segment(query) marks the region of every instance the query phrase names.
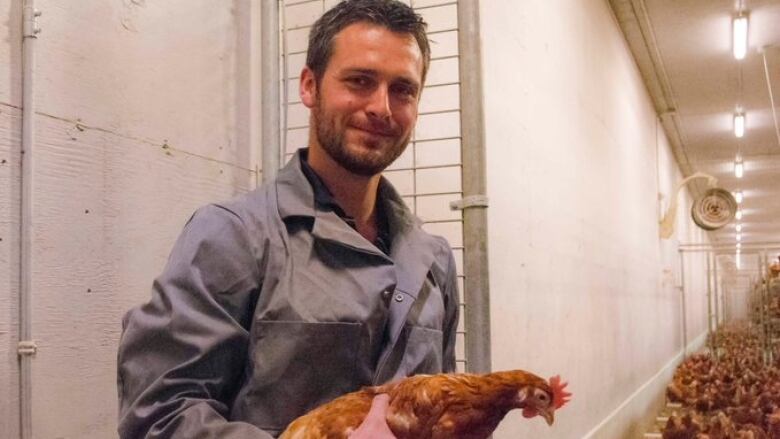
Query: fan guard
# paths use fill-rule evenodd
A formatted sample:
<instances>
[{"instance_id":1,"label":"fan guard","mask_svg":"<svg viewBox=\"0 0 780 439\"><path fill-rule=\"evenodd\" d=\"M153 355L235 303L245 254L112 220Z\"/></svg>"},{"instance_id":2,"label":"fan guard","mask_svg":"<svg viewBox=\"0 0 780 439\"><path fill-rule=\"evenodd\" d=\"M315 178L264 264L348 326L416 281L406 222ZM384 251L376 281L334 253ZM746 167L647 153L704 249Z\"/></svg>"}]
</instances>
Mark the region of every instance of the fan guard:
<instances>
[{"instance_id":1,"label":"fan guard","mask_svg":"<svg viewBox=\"0 0 780 439\"><path fill-rule=\"evenodd\" d=\"M706 191L702 197L694 201L691 211L691 215L694 222L700 227L705 230L712 231L723 227L731 222L735 216L738 207L736 201L733 196L729 191L719 188L711 188Z\"/></svg>"}]
</instances>

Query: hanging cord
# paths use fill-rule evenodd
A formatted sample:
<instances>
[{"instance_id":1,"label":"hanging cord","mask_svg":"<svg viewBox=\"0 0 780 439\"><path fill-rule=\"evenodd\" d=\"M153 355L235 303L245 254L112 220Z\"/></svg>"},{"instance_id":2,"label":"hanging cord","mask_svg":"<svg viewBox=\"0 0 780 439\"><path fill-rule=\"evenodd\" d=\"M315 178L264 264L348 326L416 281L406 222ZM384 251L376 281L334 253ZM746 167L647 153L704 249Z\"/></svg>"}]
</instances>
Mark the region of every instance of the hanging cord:
<instances>
[{"instance_id":1,"label":"hanging cord","mask_svg":"<svg viewBox=\"0 0 780 439\"><path fill-rule=\"evenodd\" d=\"M773 117L775 127L775 131L777 140L777 145L780 149L780 121L778 118L777 111L773 94L770 71L766 53L769 48L765 48L762 51L763 61L766 79L770 101Z\"/></svg>"}]
</instances>

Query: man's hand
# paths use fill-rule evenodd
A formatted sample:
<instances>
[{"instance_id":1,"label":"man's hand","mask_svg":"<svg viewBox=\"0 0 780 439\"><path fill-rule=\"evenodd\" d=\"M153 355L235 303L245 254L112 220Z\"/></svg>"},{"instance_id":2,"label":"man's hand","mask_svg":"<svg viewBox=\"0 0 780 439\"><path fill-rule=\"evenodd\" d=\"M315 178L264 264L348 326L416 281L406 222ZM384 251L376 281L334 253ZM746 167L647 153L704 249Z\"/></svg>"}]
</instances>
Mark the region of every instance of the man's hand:
<instances>
[{"instance_id":1,"label":"man's hand","mask_svg":"<svg viewBox=\"0 0 780 439\"><path fill-rule=\"evenodd\" d=\"M396 439L387 424L386 418L388 406L390 400L390 396L386 394L379 394L373 399L371 408L363 422L349 437L351 439Z\"/></svg>"}]
</instances>

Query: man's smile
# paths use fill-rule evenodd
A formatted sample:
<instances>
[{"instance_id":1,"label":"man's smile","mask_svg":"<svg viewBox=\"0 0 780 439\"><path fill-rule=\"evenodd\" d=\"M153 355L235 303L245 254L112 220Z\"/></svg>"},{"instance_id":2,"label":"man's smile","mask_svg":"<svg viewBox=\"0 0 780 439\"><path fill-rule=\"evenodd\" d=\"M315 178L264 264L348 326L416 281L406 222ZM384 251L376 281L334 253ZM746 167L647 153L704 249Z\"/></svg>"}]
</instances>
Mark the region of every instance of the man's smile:
<instances>
[{"instance_id":1,"label":"man's smile","mask_svg":"<svg viewBox=\"0 0 780 439\"><path fill-rule=\"evenodd\" d=\"M379 129L371 127L362 126L355 124L350 124L349 127L353 129L373 136L380 137L393 138L398 136L393 130L387 129Z\"/></svg>"}]
</instances>

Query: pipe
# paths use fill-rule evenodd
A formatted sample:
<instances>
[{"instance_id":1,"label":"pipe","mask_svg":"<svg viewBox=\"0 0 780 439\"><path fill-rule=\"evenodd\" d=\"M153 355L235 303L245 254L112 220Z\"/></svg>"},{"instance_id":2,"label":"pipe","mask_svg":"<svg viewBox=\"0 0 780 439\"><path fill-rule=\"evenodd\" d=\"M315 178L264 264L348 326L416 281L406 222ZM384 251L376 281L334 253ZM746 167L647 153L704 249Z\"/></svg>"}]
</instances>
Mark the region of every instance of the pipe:
<instances>
[{"instance_id":1,"label":"pipe","mask_svg":"<svg viewBox=\"0 0 780 439\"><path fill-rule=\"evenodd\" d=\"M718 264L717 255L713 253L713 280L714 284L713 287L715 299L715 327L716 331L719 329L721 320L721 292L719 287L718 268Z\"/></svg>"},{"instance_id":2,"label":"pipe","mask_svg":"<svg viewBox=\"0 0 780 439\"><path fill-rule=\"evenodd\" d=\"M248 112L248 144L251 167L253 174L252 189L256 189L261 183L262 139L262 72L264 61L262 57L265 51L262 46L261 24L262 20L261 14L262 2L258 1L243 2L237 3L237 15L241 17L246 30L245 37L248 41L241 41L241 45L244 46L248 60L248 66L247 70L249 81L247 88L249 96L247 100Z\"/></svg>"},{"instance_id":3,"label":"pipe","mask_svg":"<svg viewBox=\"0 0 780 439\"><path fill-rule=\"evenodd\" d=\"M713 251L734 253L736 249L733 244L680 244L678 247L681 252L706 252ZM780 250L780 242L756 242L750 243L744 242L741 247L742 253L745 253L750 250L760 250L769 251Z\"/></svg>"},{"instance_id":4,"label":"pipe","mask_svg":"<svg viewBox=\"0 0 780 439\"><path fill-rule=\"evenodd\" d=\"M706 258L707 288L707 310L708 338L708 344L710 348L710 352L713 358L716 358L716 346L715 346L712 321L713 317L712 300L712 282L711 253L707 251Z\"/></svg>"},{"instance_id":5,"label":"pipe","mask_svg":"<svg viewBox=\"0 0 780 439\"><path fill-rule=\"evenodd\" d=\"M685 294L685 266L684 261L685 255L681 250L679 253L680 259L680 286L681 308L682 339L683 353L683 359L687 358L687 316Z\"/></svg>"},{"instance_id":6,"label":"pipe","mask_svg":"<svg viewBox=\"0 0 780 439\"><path fill-rule=\"evenodd\" d=\"M483 200L487 191L482 76L479 12L479 0L458 2L458 28L461 120L462 180L464 202L469 199ZM465 342L466 370L475 373L488 373L491 369L490 299L489 294L487 232L487 201L471 203L463 208L464 262L465 277L464 282L466 311L464 320L467 336Z\"/></svg>"},{"instance_id":7,"label":"pipe","mask_svg":"<svg viewBox=\"0 0 780 439\"><path fill-rule=\"evenodd\" d=\"M261 45L262 49L261 90L262 120L261 132L262 152L262 166L263 182L268 183L274 179L280 166L280 152L283 146L280 142L280 113L279 109L280 101L279 50L279 0L262 0L261 5Z\"/></svg>"},{"instance_id":8,"label":"pipe","mask_svg":"<svg viewBox=\"0 0 780 439\"><path fill-rule=\"evenodd\" d=\"M769 280L767 268L768 268L768 255L764 251L761 255L759 278L762 279L761 284L767 310L769 309L771 299L769 289ZM765 323L766 343L767 365L773 364L774 357L773 352L773 345L772 338L773 332L771 329L773 325L772 319L770 320L767 316L767 320Z\"/></svg>"},{"instance_id":9,"label":"pipe","mask_svg":"<svg viewBox=\"0 0 780 439\"><path fill-rule=\"evenodd\" d=\"M731 308L733 304L731 302L731 290L728 285L724 285L721 279L722 308L723 314L723 320L724 324L730 320L731 314Z\"/></svg>"},{"instance_id":10,"label":"pipe","mask_svg":"<svg viewBox=\"0 0 780 439\"><path fill-rule=\"evenodd\" d=\"M751 242L743 242L741 246L756 246L765 247L769 249L780 249L780 241L755 241ZM717 245L702 243L679 243L678 246L683 249L689 248L706 247L711 248L715 248L719 246L731 246L733 249L733 244L727 244Z\"/></svg>"},{"instance_id":11,"label":"pipe","mask_svg":"<svg viewBox=\"0 0 780 439\"><path fill-rule=\"evenodd\" d=\"M20 233L19 312L19 337L18 348L20 407L19 418L21 439L32 439L32 403L31 360L36 351L35 344L32 340L31 315L31 292L32 274L31 265L32 255L31 251L33 208L32 200L33 192L33 154L35 122L34 95L35 61L35 44L39 30L36 21L40 13L34 9L34 0L25 0L23 8L23 79L21 169Z\"/></svg>"},{"instance_id":12,"label":"pipe","mask_svg":"<svg viewBox=\"0 0 780 439\"><path fill-rule=\"evenodd\" d=\"M760 298L761 339L764 357L764 361L765 365L769 365L769 350L771 349L768 337L768 333L767 329L768 325L768 318L766 314L768 303L768 298L763 280L764 280L765 266L764 262L765 254L760 252L757 259L758 261L758 283L757 287Z\"/></svg>"}]
</instances>

